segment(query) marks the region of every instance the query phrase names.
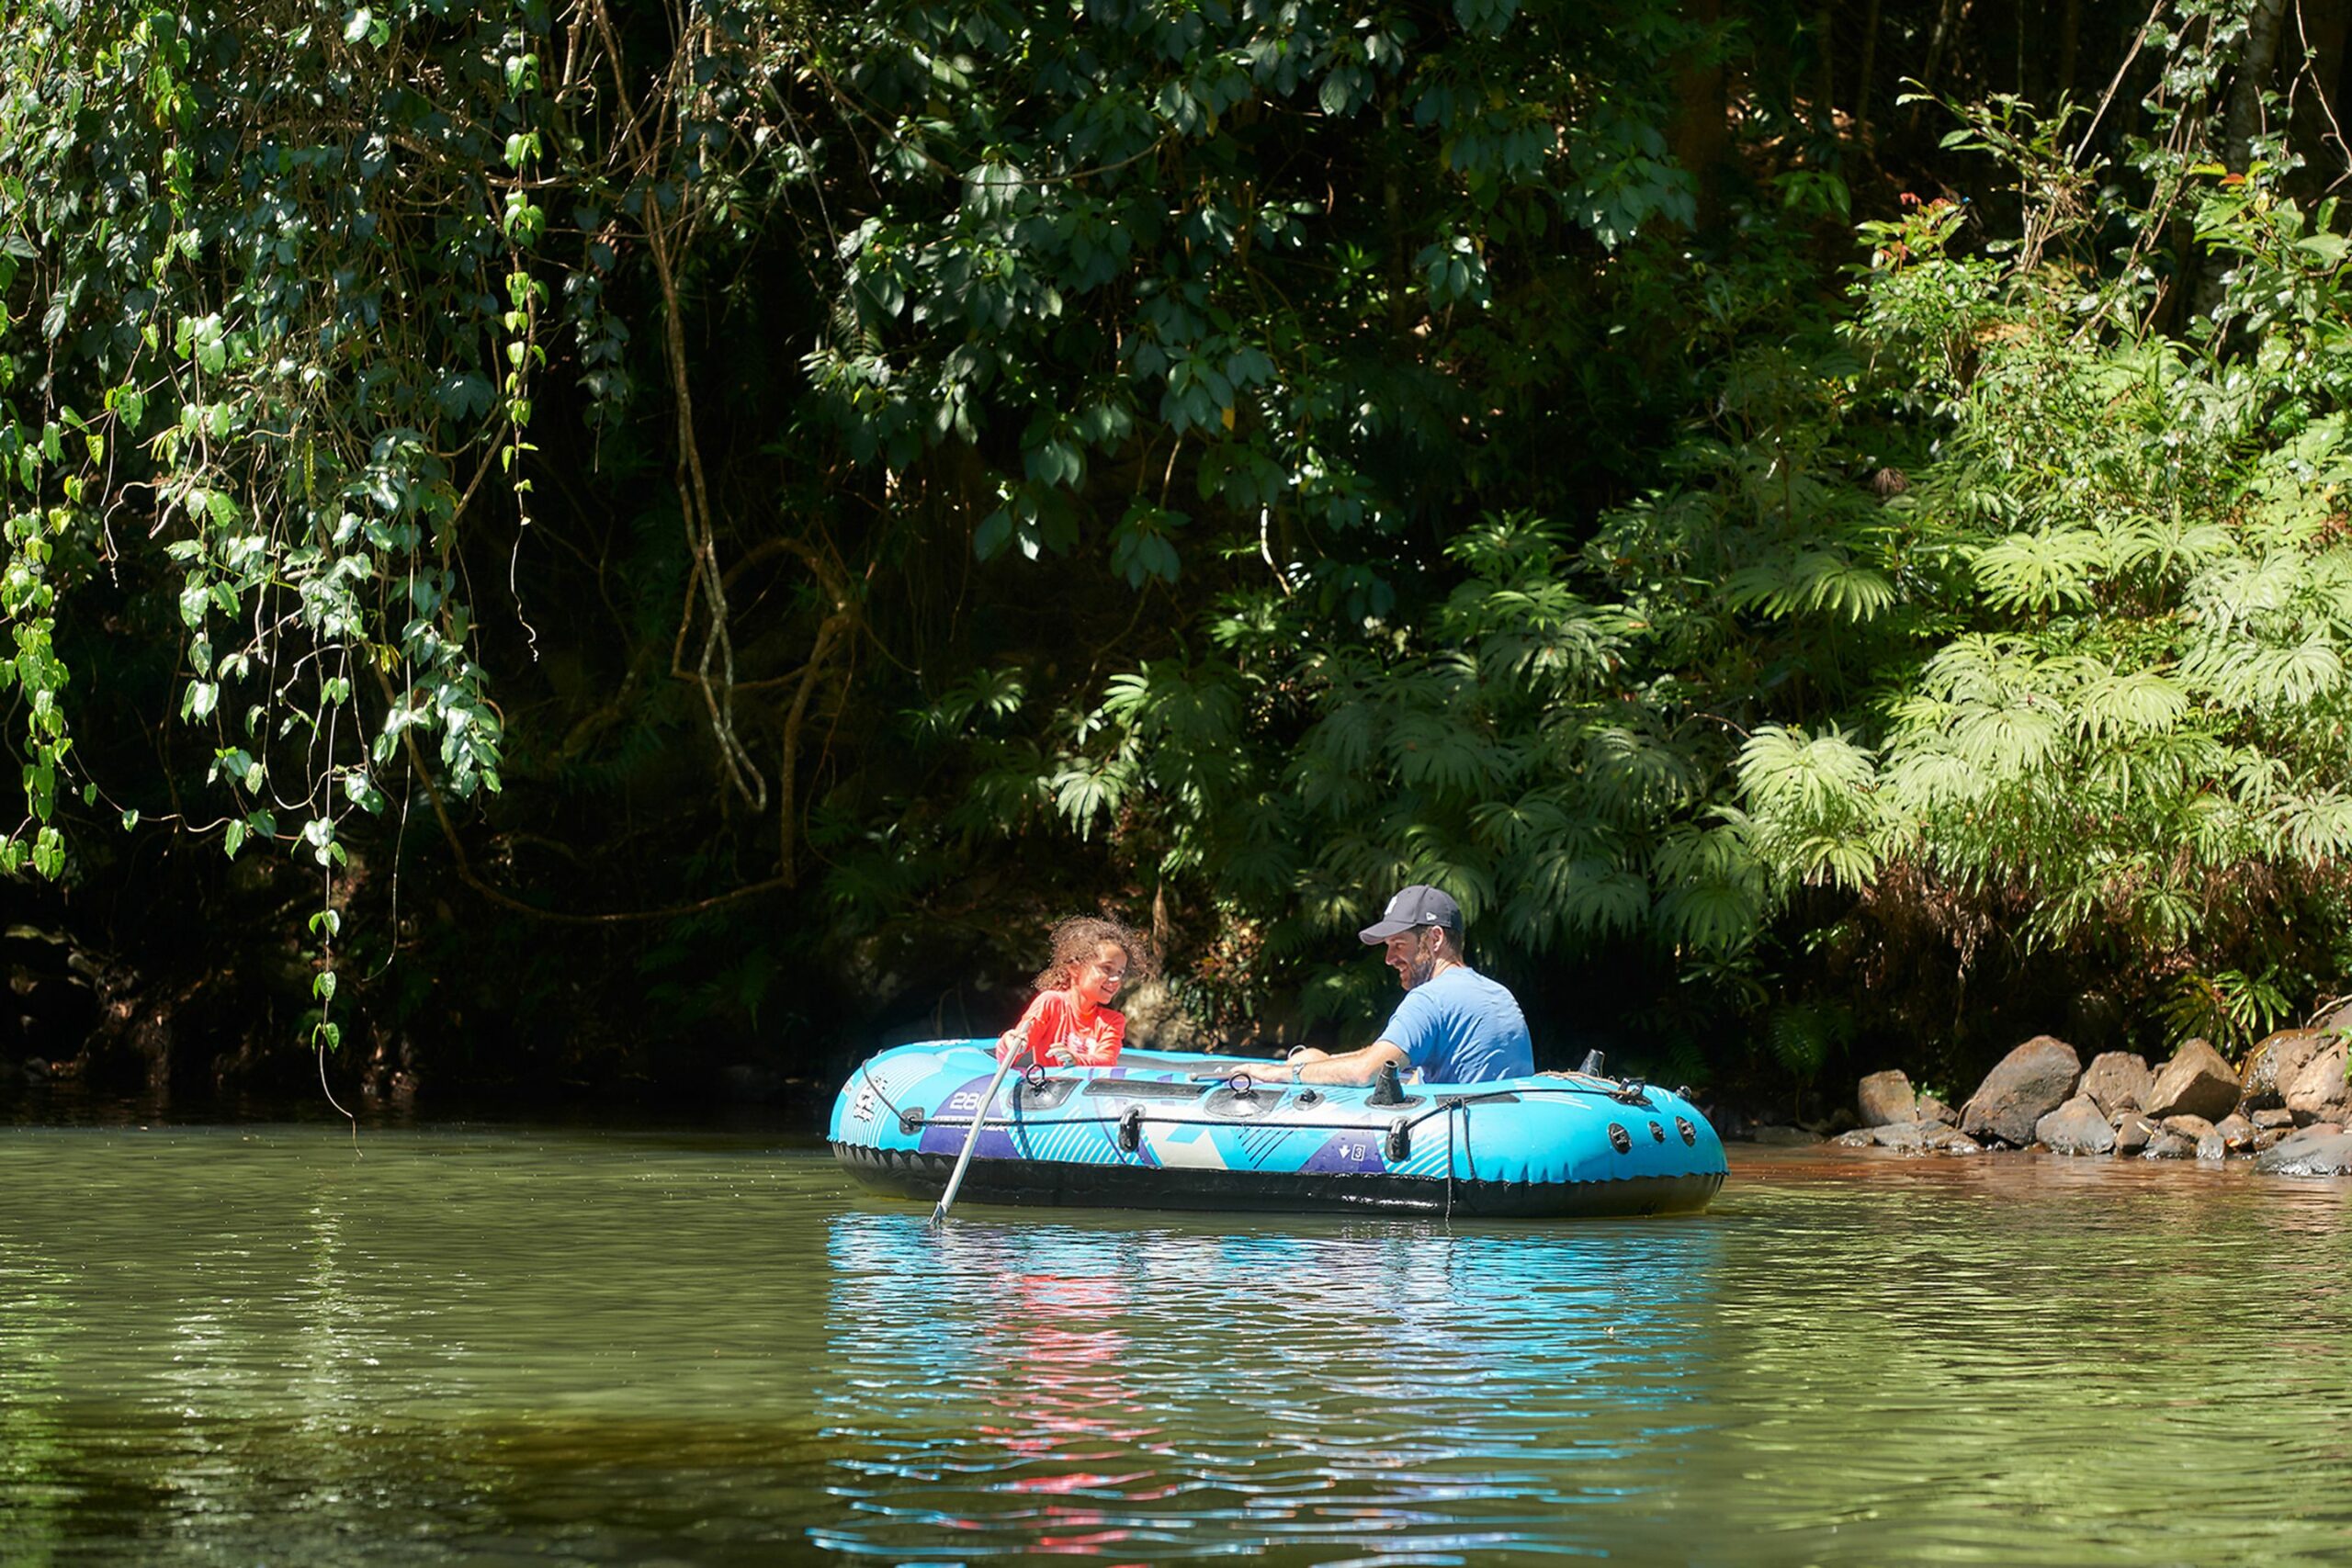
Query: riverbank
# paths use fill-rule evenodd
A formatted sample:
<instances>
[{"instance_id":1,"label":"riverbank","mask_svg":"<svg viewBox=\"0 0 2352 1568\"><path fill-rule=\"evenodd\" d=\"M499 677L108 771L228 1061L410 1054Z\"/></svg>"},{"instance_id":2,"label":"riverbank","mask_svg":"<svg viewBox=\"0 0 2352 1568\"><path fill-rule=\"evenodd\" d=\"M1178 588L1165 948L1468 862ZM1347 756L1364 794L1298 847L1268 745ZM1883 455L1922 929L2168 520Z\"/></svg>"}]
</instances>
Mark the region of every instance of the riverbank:
<instances>
[{"instance_id":1,"label":"riverbank","mask_svg":"<svg viewBox=\"0 0 2352 1568\"><path fill-rule=\"evenodd\" d=\"M2003 1057L1956 1111L1938 1095L1917 1089L1901 1070L1877 1071L1860 1079L1847 1129L1815 1132L1781 1126L1734 1127L1725 1135L1783 1143L1826 1142L1835 1148L1891 1150L1917 1155L1973 1156L2029 1149L2075 1157L2216 1163L2245 1158L2266 1172L2294 1176L2352 1175L2352 1083L2347 1083L2347 1020L2331 1017L2321 1027L2277 1032L2257 1043L2234 1066L2204 1039L2188 1039L2159 1067L2133 1053L2102 1052L2086 1065L2071 1044L2046 1034L2028 1041Z\"/></svg>"}]
</instances>

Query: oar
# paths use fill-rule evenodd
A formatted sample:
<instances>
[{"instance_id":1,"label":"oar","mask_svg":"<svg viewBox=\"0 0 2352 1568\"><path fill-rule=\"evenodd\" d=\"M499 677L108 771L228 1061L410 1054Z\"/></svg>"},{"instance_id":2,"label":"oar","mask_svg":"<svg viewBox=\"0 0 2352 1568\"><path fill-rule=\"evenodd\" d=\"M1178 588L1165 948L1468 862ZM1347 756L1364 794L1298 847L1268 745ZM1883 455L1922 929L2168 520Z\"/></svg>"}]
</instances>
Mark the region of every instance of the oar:
<instances>
[{"instance_id":1,"label":"oar","mask_svg":"<svg viewBox=\"0 0 2352 1568\"><path fill-rule=\"evenodd\" d=\"M1000 1063L975 1113L966 1143L930 1222L935 1226L944 1220L956 1196L977 1145L977 1141L998 1088L1012 1067L1012 1060L1009 1057Z\"/></svg>"}]
</instances>

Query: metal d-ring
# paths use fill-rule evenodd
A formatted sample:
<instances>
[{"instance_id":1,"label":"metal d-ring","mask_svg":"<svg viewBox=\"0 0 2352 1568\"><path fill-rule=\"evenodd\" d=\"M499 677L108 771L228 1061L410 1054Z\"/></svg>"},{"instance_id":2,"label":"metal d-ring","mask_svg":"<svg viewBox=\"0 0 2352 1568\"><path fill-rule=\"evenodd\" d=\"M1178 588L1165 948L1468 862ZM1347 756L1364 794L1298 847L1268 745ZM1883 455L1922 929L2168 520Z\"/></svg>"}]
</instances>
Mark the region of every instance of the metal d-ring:
<instances>
[{"instance_id":1,"label":"metal d-ring","mask_svg":"<svg viewBox=\"0 0 2352 1568\"><path fill-rule=\"evenodd\" d=\"M1033 1060L1023 1071L1023 1082L1033 1095L1043 1092L1049 1079L1045 1067Z\"/></svg>"}]
</instances>

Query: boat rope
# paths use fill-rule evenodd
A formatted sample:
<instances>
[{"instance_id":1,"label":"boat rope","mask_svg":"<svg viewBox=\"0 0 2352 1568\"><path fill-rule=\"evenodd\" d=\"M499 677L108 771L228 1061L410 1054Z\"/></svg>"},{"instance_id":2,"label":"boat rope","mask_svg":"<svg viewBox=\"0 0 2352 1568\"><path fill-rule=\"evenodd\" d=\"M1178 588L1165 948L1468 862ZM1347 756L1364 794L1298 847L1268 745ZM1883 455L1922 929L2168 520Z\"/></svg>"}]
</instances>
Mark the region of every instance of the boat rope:
<instances>
[{"instance_id":1,"label":"boat rope","mask_svg":"<svg viewBox=\"0 0 2352 1568\"><path fill-rule=\"evenodd\" d=\"M861 1062L859 1068L860 1074L884 1105L899 1122L902 1128L908 1125L907 1116L891 1100L888 1094L873 1077L869 1063Z\"/></svg>"},{"instance_id":2,"label":"boat rope","mask_svg":"<svg viewBox=\"0 0 2352 1568\"><path fill-rule=\"evenodd\" d=\"M1269 1123L1244 1119L1165 1116L1147 1114L1139 1120L1148 1124L1171 1127L1246 1128L1252 1125L1272 1125L1284 1132L1347 1133L1388 1134L1394 1128L1394 1122L1366 1123L1316 1122L1308 1123ZM1012 1129L1024 1127L1041 1130L1088 1125L1115 1125L1123 1117L1108 1115L1031 1120L1015 1115L999 1115L983 1121L983 1129ZM970 1127L973 1119L968 1116L926 1118L923 1125L947 1128Z\"/></svg>"},{"instance_id":3,"label":"boat rope","mask_svg":"<svg viewBox=\"0 0 2352 1568\"><path fill-rule=\"evenodd\" d=\"M1535 1095L1599 1095L1622 1100L1623 1089L1583 1085L1522 1085L1510 1089L1442 1096L1430 1107L1401 1123L1408 1134L1430 1119L1442 1115L1447 1118L1448 1152L1447 1175L1449 1213L1454 1179L1455 1112L1461 1112L1464 1134L1471 1104L1525 1098ZM1117 1125L1129 1108L1142 1112L1137 1122L1170 1127L1228 1128L1250 1124L1251 1118L1174 1116L1147 1112L1139 1102L1132 1101L1115 1114L1057 1117L1040 1126ZM1396 1130L1397 1123L1291 1123L1287 1131L1385 1134ZM1028 1124L1015 1100L1007 1114L983 1119L982 1129L1013 1130ZM866 1064L860 1063L860 1074L903 1128L910 1121L874 1078ZM946 1128L971 1127L974 1117L925 1117L921 1124ZM1465 1139L1461 1145L1471 1168L1465 1179L1476 1181L1475 1151Z\"/></svg>"},{"instance_id":4,"label":"boat rope","mask_svg":"<svg viewBox=\"0 0 2352 1568\"><path fill-rule=\"evenodd\" d=\"M1444 1215L1449 1225L1454 1199L1455 1122L1453 1111L1460 1109L1466 1119L1466 1108L1457 1100L1448 1102L1447 1134L1446 1188Z\"/></svg>"}]
</instances>

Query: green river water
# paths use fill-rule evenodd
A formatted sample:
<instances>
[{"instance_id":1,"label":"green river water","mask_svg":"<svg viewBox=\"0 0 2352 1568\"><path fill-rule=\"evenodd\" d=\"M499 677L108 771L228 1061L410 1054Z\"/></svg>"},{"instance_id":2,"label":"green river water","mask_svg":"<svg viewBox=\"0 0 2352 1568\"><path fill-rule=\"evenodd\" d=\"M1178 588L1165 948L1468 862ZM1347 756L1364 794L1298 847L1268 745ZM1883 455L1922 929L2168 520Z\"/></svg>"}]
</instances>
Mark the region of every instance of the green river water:
<instances>
[{"instance_id":1,"label":"green river water","mask_svg":"<svg viewBox=\"0 0 2352 1568\"><path fill-rule=\"evenodd\" d=\"M2352 1184L2023 1156L1973 1161L1742 1150L1713 1212L1693 1219L1509 1225L977 1209L931 1233L921 1207L861 1194L820 1151L772 1135L483 1127L362 1129L235 1127L0 1128L0 1564L439 1564L1097 1562L1814 1563L2341 1563L2352 1561Z\"/></svg>"}]
</instances>

